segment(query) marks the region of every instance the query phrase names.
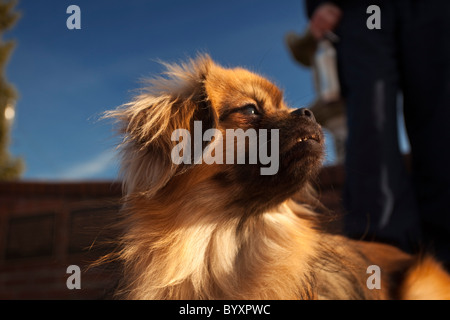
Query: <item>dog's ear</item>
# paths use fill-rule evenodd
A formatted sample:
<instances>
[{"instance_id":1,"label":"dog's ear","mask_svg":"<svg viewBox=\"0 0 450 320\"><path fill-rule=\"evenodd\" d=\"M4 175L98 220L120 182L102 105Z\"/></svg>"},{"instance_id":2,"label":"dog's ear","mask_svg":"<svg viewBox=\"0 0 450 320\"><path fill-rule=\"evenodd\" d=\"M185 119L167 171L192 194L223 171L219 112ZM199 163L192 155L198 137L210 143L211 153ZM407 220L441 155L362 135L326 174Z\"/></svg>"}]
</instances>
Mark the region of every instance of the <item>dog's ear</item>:
<instances>
[{"instance_id":1,"label":"dog's ear","mask_svg":"<svg viewBox=\"0 0 450 320\"><path fill-rule=\"evenodd\" d=\"M209 56L202 55L186 64L177 65L165 64L166 68L165 77L149 80L147 85L143 90L133 101L105 114L107 118L115 118L120 124L120 130L124 138L121 146L122 156L121 171L125 194L144 192L150 196L163 187L179 168L179 165L173 163L171 157L171 151L178 142L172 141L172 133L177 129L186 129L192 132L195 120L202 121L203 130L217 127L218 116L211 106L204 86L209 70L213 63Z\"/></svg>"}]
</instances>

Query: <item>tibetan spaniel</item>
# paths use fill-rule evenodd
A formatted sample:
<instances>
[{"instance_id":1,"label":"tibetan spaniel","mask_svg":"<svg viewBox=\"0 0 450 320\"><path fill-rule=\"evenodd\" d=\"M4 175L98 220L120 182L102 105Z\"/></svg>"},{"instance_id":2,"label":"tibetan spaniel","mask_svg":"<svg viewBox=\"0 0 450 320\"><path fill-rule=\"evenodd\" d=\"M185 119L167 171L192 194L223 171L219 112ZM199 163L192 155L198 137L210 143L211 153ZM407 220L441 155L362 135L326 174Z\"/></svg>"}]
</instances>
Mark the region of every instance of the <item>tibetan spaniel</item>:
<instances>
[{"instance_id":1,"label":"tibetan spaniel","mask_svg":"<svg viewBox=\"0 0 450 320\"><path fill-rule=\"evenodd\" d=\"M321 214L315 212L318 204L310 183L320 171L324 153L324 136L311 111L305 108L291 109L284 103L282 92L272 83L263 77L242 68L223 68L206 55L199 55L196 59L180 64L165 64L166 71L161 77L152 79L133 101L107 113L106 117L115 119L123 136L121 147L121 169L124 193L117 250L109 255L122 263L123 277L116 292L117 298L136 299L450 299L450 278L438 262L428 256L415 257L386 244L352 240L340 235L326 233L321 224Z\"/></svg>"}]
</instances>

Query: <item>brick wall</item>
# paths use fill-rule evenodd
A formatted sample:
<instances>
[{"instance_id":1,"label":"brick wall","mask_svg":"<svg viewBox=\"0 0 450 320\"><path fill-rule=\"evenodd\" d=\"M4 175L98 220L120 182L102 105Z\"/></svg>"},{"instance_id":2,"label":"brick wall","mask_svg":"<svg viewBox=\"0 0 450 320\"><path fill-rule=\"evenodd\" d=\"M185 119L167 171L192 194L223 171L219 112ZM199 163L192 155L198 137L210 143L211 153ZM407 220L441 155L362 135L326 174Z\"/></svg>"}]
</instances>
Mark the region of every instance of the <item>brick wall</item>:
<instances>
[{"instance_id":1,"label":"brick wall","mask_svg":"<svg viewBox=\"0 0 450 320\"><path fill-rule=\"evenodd\" d=\"M21 182L2 182L0 186L0 299L98 299L109 298L118 278L114 269L87 268L90 263L110 249L105 243L108 239L108 226L113 223L117 215L121 191L120 184L111 182L51 183ZM322 200L329 208L340 212L340 190L344 178L342 167L327 167L320 174L318 187ZM69 265L78 265L81 270L81 289L68 289L66 283L71 274L66 273Z\"/></svg>"},{"instance_id":2,"label":"brick wall","mask_svg":"<svg viewBox=\"0 0 450 320\"><path fill-rule=\"evenodd\" d=\"M14 182L12 183L0 183L0 299L93 299L102 298L115 283L114 277L97 269L86 270L87 266L107 248L105 247L88 249L93 242L101 243L107 236L105 227L115 219L121 191L119 184L109 182L57 183ZM68 290L65 281L71 274L66 273L68 265L79 265L81 272L81 290Z\"/></svg>"}]
</instances>

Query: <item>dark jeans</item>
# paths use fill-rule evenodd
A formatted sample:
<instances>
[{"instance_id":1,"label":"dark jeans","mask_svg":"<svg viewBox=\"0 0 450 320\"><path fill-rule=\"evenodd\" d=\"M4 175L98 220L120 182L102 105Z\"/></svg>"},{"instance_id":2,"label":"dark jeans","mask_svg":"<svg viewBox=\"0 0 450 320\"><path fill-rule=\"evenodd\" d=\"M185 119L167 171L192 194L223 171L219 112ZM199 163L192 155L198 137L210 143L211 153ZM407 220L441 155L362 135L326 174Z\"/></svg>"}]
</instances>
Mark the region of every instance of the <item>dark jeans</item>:
<instances>
[{"instance_id":1,"label":"dark jeans","mask_svg":"<svg viewBox=\"0 0 450 320\"><path fill-rule=\"evenodd\" d=\"M347 180L344 197L345 205L348 213L345 217L345 230L349 236L388 241L410 251L424 247L450 263L450 137L450 0L349 0L342 2L343 16L336 32L340 38L337 48L339 69L343 93L346 100L349 131L347 146L346 165ZM397 105L399 92L403 95L404 116L412 153L412 173L408 173L399 149L397 129ZM366 21L370 14L366 13L367 6L377 4L381 10L381 29L368 30Z\"/></svg>"}]
</instances>

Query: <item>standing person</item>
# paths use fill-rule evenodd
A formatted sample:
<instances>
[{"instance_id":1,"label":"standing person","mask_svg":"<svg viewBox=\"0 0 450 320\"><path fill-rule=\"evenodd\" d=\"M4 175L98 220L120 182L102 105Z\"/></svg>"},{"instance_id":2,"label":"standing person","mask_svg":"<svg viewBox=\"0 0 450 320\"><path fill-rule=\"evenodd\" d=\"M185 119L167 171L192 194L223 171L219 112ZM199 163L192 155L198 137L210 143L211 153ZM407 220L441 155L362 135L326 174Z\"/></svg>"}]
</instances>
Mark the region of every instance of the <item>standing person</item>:
<instances>
[{"instance_id":1,"label":"standing person","mask_svg":"<svg viewBox=\"0 0 450 320\"><path fill-rule=\"evenodd\" d=\"M311 32L318 40L328 31L334 31L341 39L336 46L341 87L346 103L348 130L345 166L347 176L344 197L345 206L348 213L344 218L345 231L351 236L359 237L365 234L370 238L390 242L410 251L418 240L430 247L441 260L450 264L450 171L450 130L448 123L450 116L450 0L348 0L331 2L306 0ZM404 118L411 147L412 163L411 176L407 173L398 143L397 130L397 106L398 92L402 93ZM380 7L380 29L368 29L367 22L371 14L366 11L371 4Z\"/></svg>"}]
</instances>

